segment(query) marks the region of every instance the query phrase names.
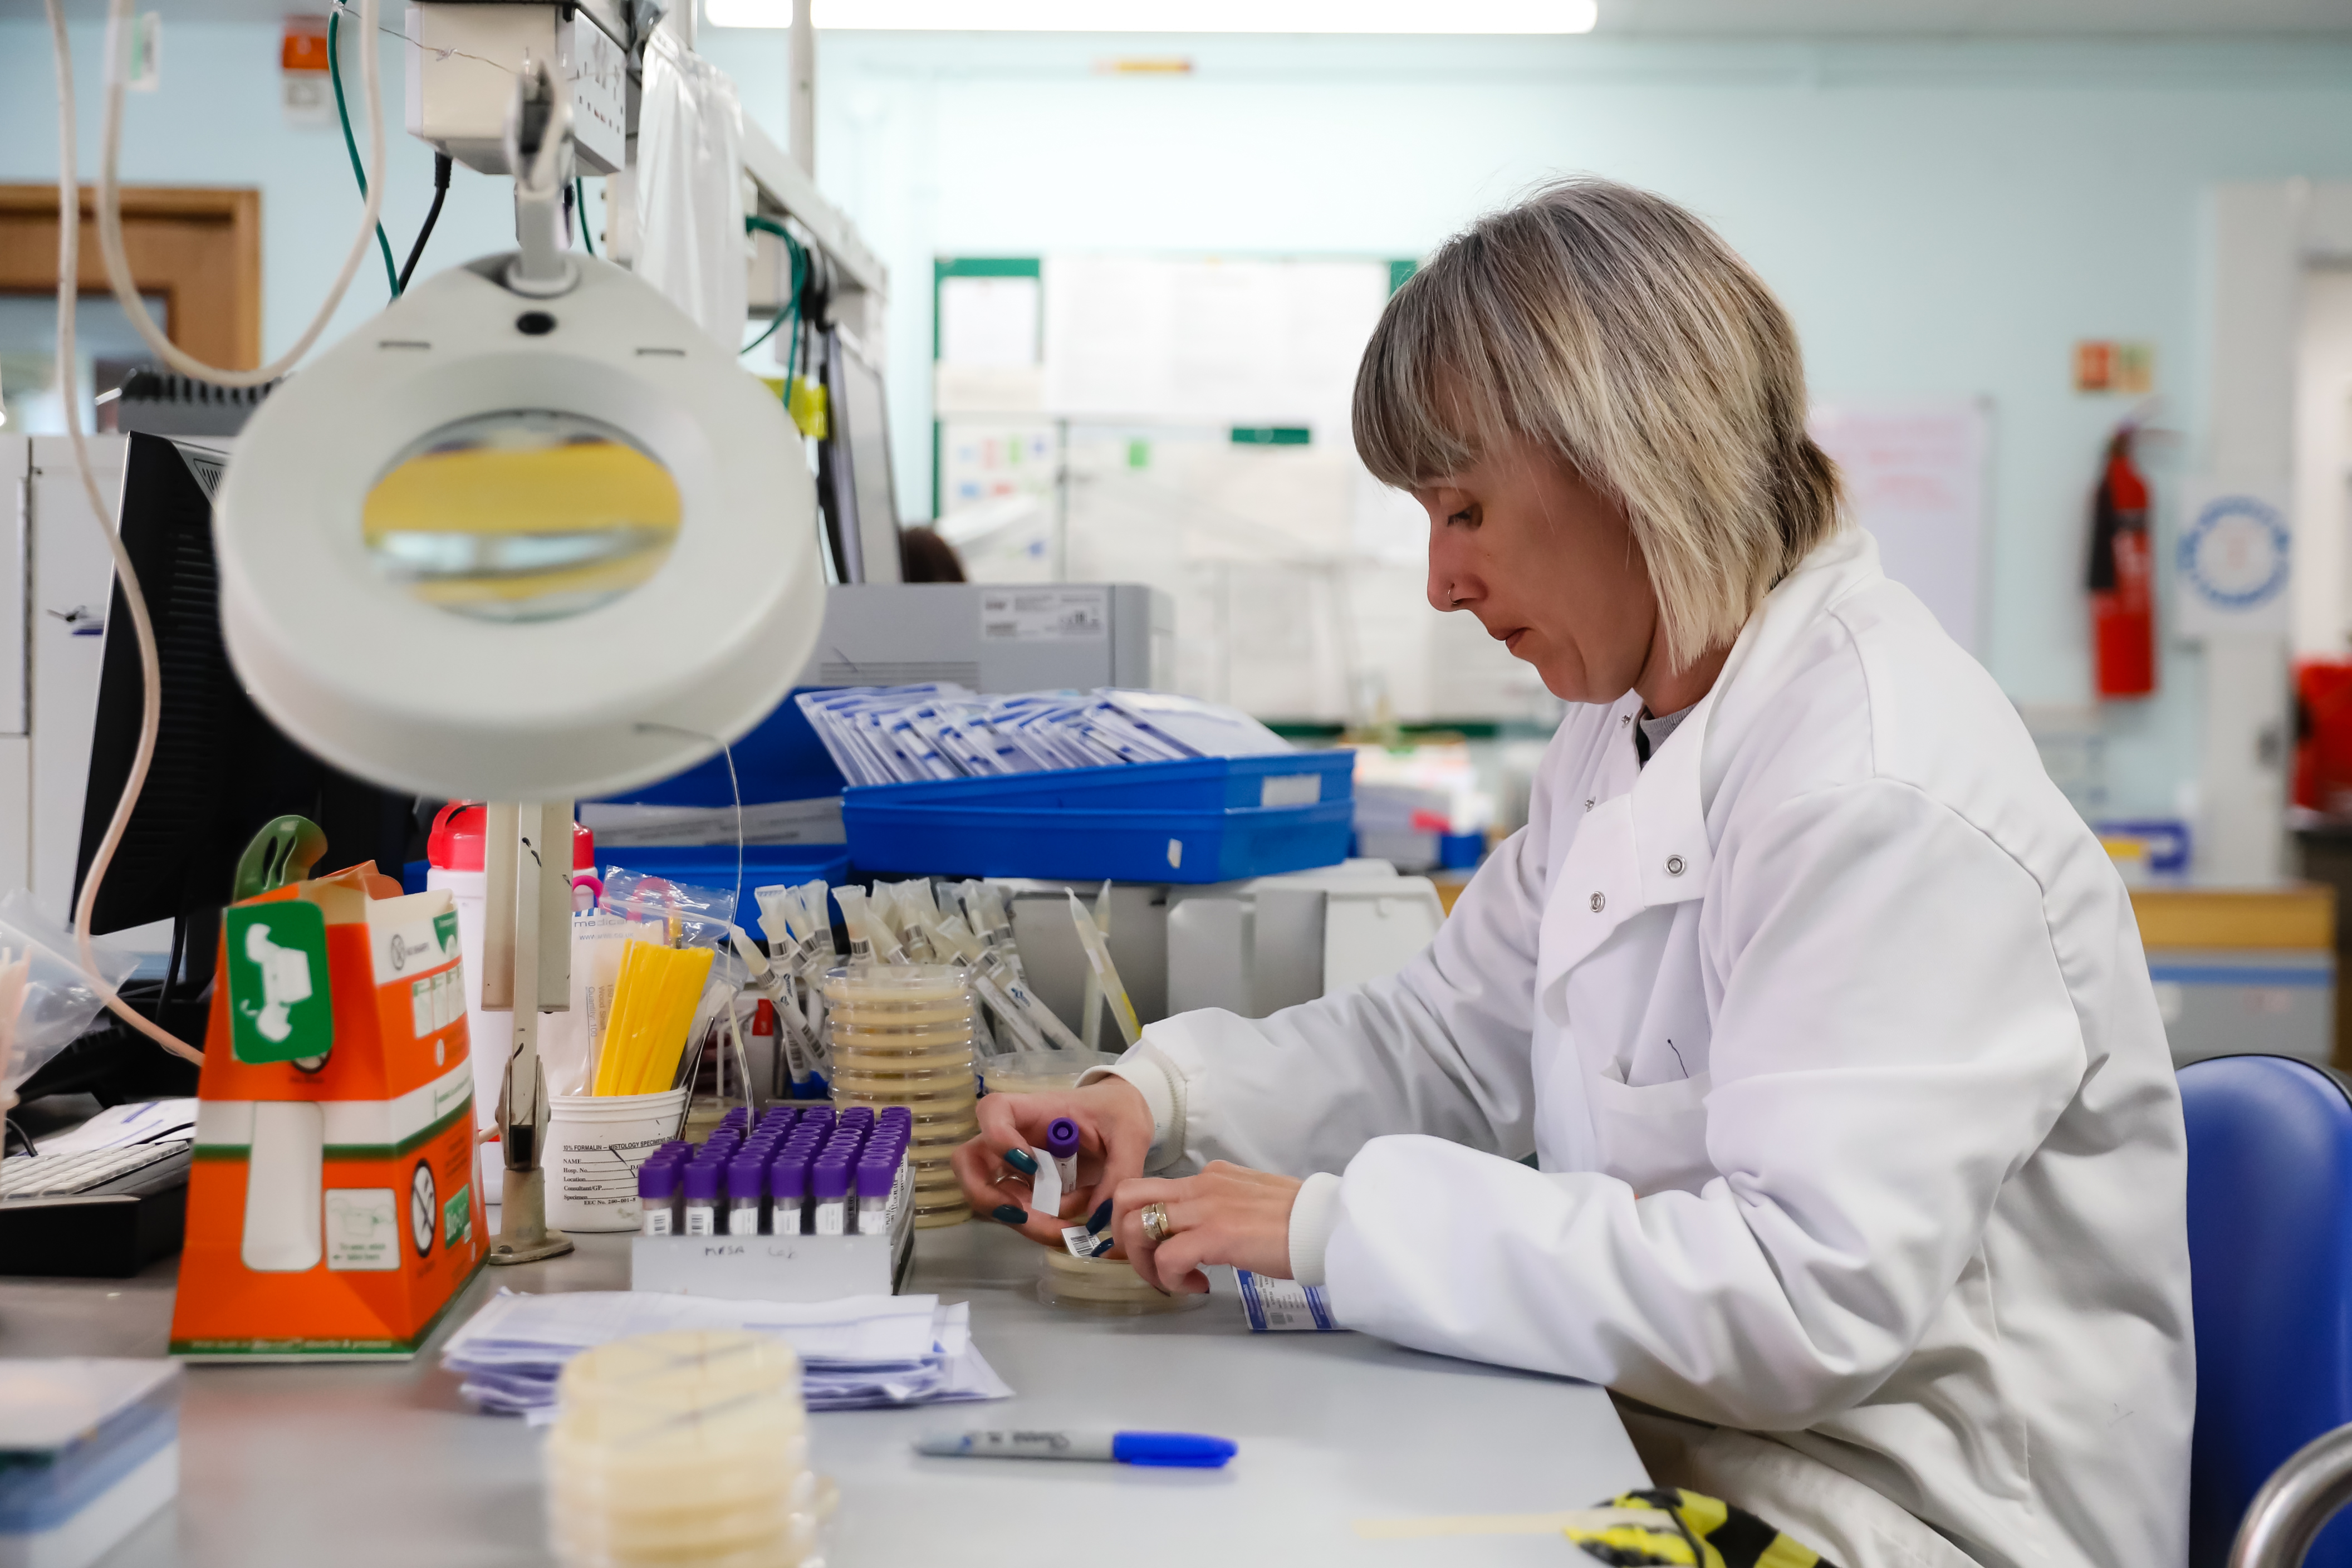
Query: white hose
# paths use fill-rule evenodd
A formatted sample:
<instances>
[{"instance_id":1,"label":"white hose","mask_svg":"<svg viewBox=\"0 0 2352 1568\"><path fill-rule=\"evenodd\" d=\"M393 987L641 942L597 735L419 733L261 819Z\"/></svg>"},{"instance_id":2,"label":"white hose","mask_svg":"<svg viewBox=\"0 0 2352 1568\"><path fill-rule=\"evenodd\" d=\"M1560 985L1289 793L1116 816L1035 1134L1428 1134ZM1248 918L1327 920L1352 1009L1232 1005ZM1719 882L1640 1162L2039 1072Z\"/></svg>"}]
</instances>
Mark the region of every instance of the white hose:
<instances>
[{"instance_id":1,"label":"white hose","mask_svg":"<svg viewBox=\"0 0 2352 1568\"><path fill-rule=\"evenodd\" d=\"M162 697L159 651L144 595L94 476L80 420L75 332L79 274L79 211L72 63L69 40L59 0L46 0L58 84L60 170L58 359L63 416L92 521L107 545L133 628L143 679L140 737L119 803L84 879L73 921L84 977L111 1012L170 1052L201 1063L203 1053L129 1006L98 969L89 935L96 899L147 780L160 731ZM377 83L376 0L361 0L362 85L371 132L371 182L359 238L317 317L286 356L256 371L231 371L205 364L170 343L148 315L123 252L116 178L124 89L121 61L130 0L113 0L109 17L102 166L95 205L100 247L110 285L139 333L172 367L186 376L230 386L255 386L278 379L311 347L341 302L373 237L381 205L384 141Z\"/></svg>"},{"instance_id":2,"label":"white hose","mask_svg":"<svg viewBox=\"0 0 2352 1568\"><path fill-rule=\"evenodd\" d=\"M177 373L229 388L261 386L284 375L309 352L331 321L373 243L384 186L385 140L378 79L378 0L359 0L362 90L369 129L368 190L357 237L319 312L289 350L271 363L254 370L234 370L205 363L170 342L150 315L127 263L121 226L118 168L125 85L120 43L131 16L131 0L110 0L101 164L96 204L97 229L109 281L124 312L149 347ZM57 26L61 109L70 109L69 64L61 24ZM56 0L47 0L53 18L57 13Z\"/></svg>"}]
</instances>

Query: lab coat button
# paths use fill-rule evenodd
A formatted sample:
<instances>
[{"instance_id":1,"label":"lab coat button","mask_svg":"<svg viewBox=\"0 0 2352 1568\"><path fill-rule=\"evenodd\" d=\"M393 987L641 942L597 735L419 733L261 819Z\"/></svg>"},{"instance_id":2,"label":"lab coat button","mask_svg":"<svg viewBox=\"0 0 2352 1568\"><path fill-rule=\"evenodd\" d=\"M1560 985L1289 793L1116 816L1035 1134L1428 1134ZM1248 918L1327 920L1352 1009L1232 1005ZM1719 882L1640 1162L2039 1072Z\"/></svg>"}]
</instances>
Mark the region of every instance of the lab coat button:
<instances>
[{"instance_id":1,"label":"lab coat button","mask_svg":"<svg viewBox=\"0 0 2352 1568\"><path fill-rule=\"evenodd\" d=\"M1665 862L1665 868L1670 876L1679 877L1685 870L1685 862L1682 857L1677 855L1669 857Z\"/></svg>"},{"instance_id":2,"label":"lab coat button","mask_svg":"<svg viewBox=\"0 0 2352 1568\"><path fill-rule=\"evenodd\" d=\"M1602 892L1595 891L1591 895L1590 905L1591 911L1597 914L1603 910L1605 904L1605 898Z\"/></svg>"},{"instance_id":3,"label":"lab coat button","mask_svg":"<svg viewBox=\"0 0 2352 1568\"><path fill-rule=\"evenodd\" d=\"M1588 797L1584 803L1584 810L1590 812L1596 803L1596 798L1592 797Z\"/></svg>"}]
</instances>

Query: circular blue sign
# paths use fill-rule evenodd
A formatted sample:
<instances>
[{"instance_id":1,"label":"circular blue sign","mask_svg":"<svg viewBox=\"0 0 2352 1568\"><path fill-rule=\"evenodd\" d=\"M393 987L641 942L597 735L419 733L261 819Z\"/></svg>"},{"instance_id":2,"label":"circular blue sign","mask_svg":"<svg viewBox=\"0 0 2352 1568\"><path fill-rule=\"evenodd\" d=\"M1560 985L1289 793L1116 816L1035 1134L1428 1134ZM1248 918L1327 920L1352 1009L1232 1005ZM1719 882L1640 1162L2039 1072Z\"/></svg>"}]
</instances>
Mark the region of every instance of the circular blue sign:
<instances>
[{"instance_id":1,"label":"circular blue sign","mask_svg":"<svg viewBox=\"0 0 2352 1568\"><path fill-rule=\"evenodd\" d=\"M2264 604L2285 589L2290 569L2290 535L2284 519L2271 504L2253 496L2235 494L2217 497L2207 502L2179 539L2177 560L2180 572L2204 601L2225 611L2244 611Z\"/></svg>"}]
</instances>

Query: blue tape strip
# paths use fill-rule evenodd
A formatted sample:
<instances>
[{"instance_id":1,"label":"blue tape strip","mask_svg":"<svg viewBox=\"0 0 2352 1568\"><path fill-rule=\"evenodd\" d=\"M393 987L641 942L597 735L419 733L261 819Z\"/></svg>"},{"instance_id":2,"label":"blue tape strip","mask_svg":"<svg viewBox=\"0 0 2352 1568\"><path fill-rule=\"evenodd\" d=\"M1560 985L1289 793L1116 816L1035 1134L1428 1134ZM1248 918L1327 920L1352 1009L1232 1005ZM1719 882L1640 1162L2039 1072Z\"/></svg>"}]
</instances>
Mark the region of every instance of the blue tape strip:
<instances>
[{"instance_id":1,"label":"blue tape strip","mask_svg":"<svg viewBox=\"0 0 2352 1568\"><path fill-rule=\"evenodd\" d=\"M2332 987L2335 978L2332 967L2244 966L2220 964L2152 964L2148 967L2152 981L2203 985L2326 989Z\"/></svg>"}]
</instances>

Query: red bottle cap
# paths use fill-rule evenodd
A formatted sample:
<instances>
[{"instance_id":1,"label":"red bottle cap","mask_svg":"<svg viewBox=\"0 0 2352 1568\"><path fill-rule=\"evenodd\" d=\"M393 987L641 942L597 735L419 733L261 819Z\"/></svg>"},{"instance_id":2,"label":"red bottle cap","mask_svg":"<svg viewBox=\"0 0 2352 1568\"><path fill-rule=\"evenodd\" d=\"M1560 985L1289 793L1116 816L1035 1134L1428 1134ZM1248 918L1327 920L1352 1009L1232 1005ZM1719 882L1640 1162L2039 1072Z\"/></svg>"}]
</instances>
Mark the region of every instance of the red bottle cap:
<instances>
[{"instance_id":1,"label":"red bottle cap","mask_svg":"<svg viewBox=\"0 0 2352 1568\"><path fill-rule=\"evenodd\" d=\"M428 835L428 863L440 869L478 872L486 869L484 839L487 819L487 805L472 802L449 802L436 814ZM583 824L573 823L573 871L593 871L596 862L593 835Z\"/></svg>"}]
</instances>

